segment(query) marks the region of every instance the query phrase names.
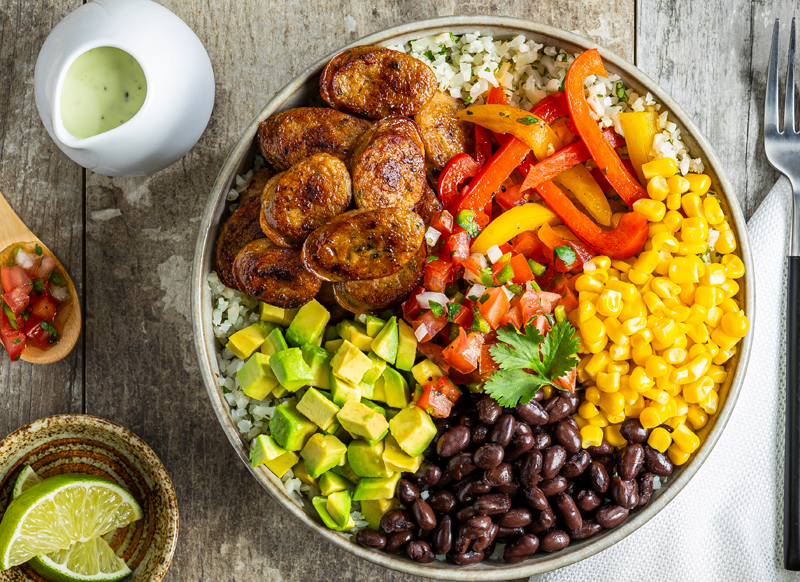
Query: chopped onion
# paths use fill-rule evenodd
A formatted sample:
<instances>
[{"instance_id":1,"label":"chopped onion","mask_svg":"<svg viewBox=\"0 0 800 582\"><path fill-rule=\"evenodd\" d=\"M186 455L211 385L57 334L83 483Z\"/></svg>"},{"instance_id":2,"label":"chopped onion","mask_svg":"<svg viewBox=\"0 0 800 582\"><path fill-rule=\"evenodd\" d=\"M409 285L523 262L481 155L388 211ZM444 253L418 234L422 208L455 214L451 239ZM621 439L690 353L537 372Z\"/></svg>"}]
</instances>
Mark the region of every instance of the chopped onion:
<instances>
[{"instance_id":1,"label":"chopped onion","mask_svg":"<svg viewBox=\"0 0 800 582\"><path fill-rule=\"evenodd\" d=\"M15 259L15 264L27 270L33 266L35 261L35 257L31 254L27 253L24 249L20 248L17 252Z\"/></svg>"},{"instance_id":2,"label":"chopped onion","mask_svg":"<svg viewBox=\"0 0 800 582\"><path fill-rule=\"evenodd\" d=\"M506 287L504 286L500 288L503 290L509 301L510 301L516 296Z\"/></svg>"},{"instance_id":3,"label":"chopped onion","mask_svg":"<svg viewBox=\"0 0 800 582\"><path fill-rule=\"evenodd\" d=\"M444 293L432 292L424 292L417 295L417 301L421 308L426 309L430 309L430 301L433 301L443 306L449 302L449 298Z\"/></svg>"},{"instance_id":4,"label":"chopped onion","mask_svg":"<svg viewBox=\"0 0 800 582\"><path fill-rule=\"evenodd\" d=\"M494 245L487 250L486 254L493 264L497 262L502 258L503 254L502 250L500 249L498 245Z\"/></svg>"},{"instance_id":5,"label":"chopped onion","mask_svg":"<svg viewBox=\"0 0 800 582\"><path fill-rule=\"evenodd\" d=\"M474 297L478 299L485 293L486 289L484 285L480 284L474 284L468 291L466 295L467 298Z\"/></svg>"},{"instance_id":6,"label":"chopped onion","mask_svg":"<svg viewBox=\"0 0 800 582\"><path fill-rule=\"evenodd\" d=\"M714 229L709 228L707 242L708 240L708 245L709 249L714 249L715 251L715 246L720 234L720 232Z\"/></svg>"},{"instance_id":7,"label":"chopped onion","mask_svg":"<svg viewBox=\"0 0 800 582\"><path fill-rule=\"evenodd\" d=\"M363 324L366 324L366 314L359 314L355 316L356 321L357 321Z\"/></svg>"},{"instance_id":8,"label":"chopped onion","mask_svg":"<svg viewBox=\"0 0 800 582\"><path fill-rule=\"evenodd\" d=\"M593 261L593 259L589 259L591 260L585 262L583 265L583 270L586 271L593 271L597 269L596 265Z\"/></svg>"},{"instance_id":9,"label":"chopped onion","mask_svg":"<svg viewBox=\"0 0 800 582\"><path fill-rule=\"evenodd\" d=\"M69 298L70 294L68 288L64 286L51 286L49 290L50 294L56 299L60 302L65 300Z\"/></svg>"},{"instance_id":10,"label":"chopped onion","mask_svg":"<svg viewBox=\"0 0 800 582\"><path fill-rule=\"evenodd\" d=\"M429 246L434 246L438 241L442 233L433 227L429 227L425 234L425 239Z\"/></svg>"},{"instance_id":11,"label":"chopped onion","mask_svg":"<svg viewBox=\"0 0 800 582\"><path fill-rule=\"evenodd\" d=\"M473 273L469 270L465 269L463 274L463 278L467 281L473 283L480 283L480 276Z\"/></svg>"},{"instance_id":12,"label":"chopped onion","mask_svg":"<svg viewBox=\"0 0 800 582\"><path fill-rule=\"evenodd\" d=\"M423 338L427 335L427 329L425 325L419 325L419 327L415 330L414 334L418 342L422 342Z\"/></svg>"}]
</instances>

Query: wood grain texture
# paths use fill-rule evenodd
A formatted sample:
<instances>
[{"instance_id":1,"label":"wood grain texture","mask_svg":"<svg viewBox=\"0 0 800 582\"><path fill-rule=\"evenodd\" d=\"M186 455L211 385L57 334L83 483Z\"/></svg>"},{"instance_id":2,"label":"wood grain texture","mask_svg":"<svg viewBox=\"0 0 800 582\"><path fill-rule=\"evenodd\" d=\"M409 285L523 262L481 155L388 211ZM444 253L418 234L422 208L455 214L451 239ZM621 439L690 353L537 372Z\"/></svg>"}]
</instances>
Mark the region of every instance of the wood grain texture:
<instances>
[{"instance_id":1,"label":"wood grain texture","mask_svg":"<svg viewBox=\"0 0 800 582\"><path fill-rule=\"evenodd\" d=\"M35 63L41 46L52 27L68 13L81 4L80 0L53 0L41 2L22 0L6 0L0 3L0 190L16 213L65 265L82 296L83 256L83 210L82 169L63 156L48 136L39 118L34 101L33 79ZM39 367L26 363L11 363L4 352L0 357L0 437L27 423L50 414L81 411L83 399L83 347L81 338L70 356L55 364Z\"/></svg>"}]
</instances>

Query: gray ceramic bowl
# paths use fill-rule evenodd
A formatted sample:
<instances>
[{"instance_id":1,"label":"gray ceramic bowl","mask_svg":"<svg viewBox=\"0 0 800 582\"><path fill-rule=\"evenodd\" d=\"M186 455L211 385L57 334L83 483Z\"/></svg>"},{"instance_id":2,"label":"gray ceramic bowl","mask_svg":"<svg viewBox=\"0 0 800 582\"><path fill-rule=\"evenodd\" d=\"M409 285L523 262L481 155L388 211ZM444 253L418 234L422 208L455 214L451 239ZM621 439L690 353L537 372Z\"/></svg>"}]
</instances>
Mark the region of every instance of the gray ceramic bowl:
<instances>
[{"instance_id":1,"label":"gray ceramic bowl","mask_svg":"<svg viewBox=\"0 0 800 582\"><path fill-rule=\"evenodd\" d=\"M21 428L0 441L0 516L9 503L17 477L25 465L29 465L43 478L70 473L86 473L106 478L128 489L142 508L146 517L104 538L133 571L127 582L157 582L162 579L169 566L176 547L179 520L176 496L170 479L161 461L147 444L128 430L110 421L86 415L59 415L41 419ZM47 582L24 565L0 573L0 582Z\"/></svg>"},{"instance_id":2,"label":"gray ceramic bowl","mask_svg":"<svg viewBox=\"0 0 800 582\"><path fill-rule=\"evenodd\" d=\"M539 554L517 565L491 561L463 568L444 561L422 566L405 558L363 548L321 525L314 516L295 505L286 494L280 481L270 472L262 467L251 471L259 483L290 512L320 535L345 550L377 564L399 571L427 578L455 580L504 580L523 577L560 568L597 553L629 535L659 512L691 479L712 450L731 414L742 384L753 337L750 333L740 345L738 356L727 364L732 372L722 389L723 405L701 432L703 443L690 462L676 470L666 485L657 491L648 505L638 509L621 525L553 554ZM239 434L217 382L218 374L211 320L211 297L206 278L214 268L215 244L226 205L226 196L237 174L243 174L249 169L257 149L254 138L260 122L276 112L309 104L318 94L318 77L333 54L326 56L296 78L273 97L244 131L224 163L211 194L202 219L193 267L192 286L192 310L195 344L205 384L217 416L237 455L248 467L248 445ZM727 199L727 212L733 219L740 255L749 274L754 271L745 221L734 192L718 158L693 122L674 100L638 69L615 54L571 33L536 23L510 18L477 16L473 17L446 17L398 26L366 37L350 45L373 44L393 45L413 39L448 31L458 34L477 31L500 38L509 38L521 34L545 45L552 45L576 52L598 47L609 72L617 74L640 94L649 91L671 114L672 118L681 128L684 141L695 157L702 157L715 189ZM755 313L753 282L746 276L741 283L741 299L752 324Z\"/></svg>"}]
</instances>

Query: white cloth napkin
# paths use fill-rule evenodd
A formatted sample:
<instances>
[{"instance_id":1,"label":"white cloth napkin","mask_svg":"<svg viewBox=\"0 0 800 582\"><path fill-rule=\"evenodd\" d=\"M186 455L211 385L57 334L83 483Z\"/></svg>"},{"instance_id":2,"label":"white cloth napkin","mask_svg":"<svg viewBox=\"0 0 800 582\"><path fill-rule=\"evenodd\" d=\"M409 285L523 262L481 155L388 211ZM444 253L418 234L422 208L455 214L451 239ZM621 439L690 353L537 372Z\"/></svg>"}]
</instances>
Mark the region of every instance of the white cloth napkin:
<instances>
[{"instance_id":1,"label":"white cloth napkin","mask_svg":"<svg viewBox=\"0 0 800 582\"><path fill-rule=\"evenodd\" d=\"M695 476L668 506L640 529L606 551L568 567L531 578L529 582L568 581L614 582L621 581L738 581L747 582L800 580L800 574L783 570L782 539L785 385L785 325L786 253L788 249L791 212L791 189L787 180L782 177L747 224L755 262L757 315L751 331L755 336L745 383L729 422L712 453Z\"/></svg>"}]
</instances>

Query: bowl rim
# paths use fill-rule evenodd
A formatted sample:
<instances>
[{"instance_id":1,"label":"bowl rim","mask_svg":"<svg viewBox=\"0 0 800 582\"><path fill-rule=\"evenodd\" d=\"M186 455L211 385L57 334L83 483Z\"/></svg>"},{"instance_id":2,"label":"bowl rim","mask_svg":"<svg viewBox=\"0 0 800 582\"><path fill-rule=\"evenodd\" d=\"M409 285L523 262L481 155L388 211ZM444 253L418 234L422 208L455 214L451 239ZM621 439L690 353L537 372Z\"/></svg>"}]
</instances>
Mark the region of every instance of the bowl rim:
<instances>
[{"instance_id":1,"label":"bowl rim","mask_svg":"<svg viewBox=\"0 0 800 582\"><path fill-rule=\"evenodd\" d=\"M136 455L150 468L154 477L163 489L169 522L165 536L167 544L159 558L158 569L151 575L150 582L158 582L163 579L173 559L177 544L180 520L176 493L170 477L161 460L148 444L130 430L112 421L92 415L71 413L48 416L34 421L14 431L0 440L0 458L8 450L15 446L15 442L21 437L32 435L44 429L77 425L87 426L103 431L110 432L125 442L134 444Z\"/></svg>"},{"instance_id":2,"label":"bowl rim","mask_svg":"<svg viewBox=\"0 0 800 582\"><path fill-rule=\"evenodd\" d=\"M684 129L683 136L692 153L700 155L724 195L747 273L753 273L753 261L744 217L733 187L710 144L686 112L656 83L635 66L616 54L585 38L548 25L515 18L487 16L446 16L394 26L354 41L322 58L297 76L274 95L245 129L231 149L214 185L202 217L193 264L191 300L192 306L193 338L205 386L218 420L237 454L261 485L284 507L317 533L340 548L371 562L400 572L428 578L452 580L502 580L527 577L569 565L598 553L623 539L650 520L672 500L698 471L714 447L730 417L742 387L752 346L753 334L748 334L739 345L734 374L721 408L709 423L711 427L690 462L671 478L663 493L620 525L605 532L601 537L591 538L574 549L556 553L542 559L511 564L482 563L476 567L461 567L445 562L424 565L374 550L368 550L312 520L286 493L280 480L263 467L251 469L248 456L249 445L240 436L216 380L215 340L210 324L209 293L207 278L214 255L216 235L229 186L251 148L260 121L284 107L286 101L316 76L333 56L345 48L365 44L394 44L447 31L462 33L490 28L495 36L525 35L529 38L547 37L547 43L576 50L598 49L608 69L620 74L627 83L648 90ZM755 320L755 284L751 277L745 275L743 286L744 306L753 328Z\"/></svg>"}]
</instances>

